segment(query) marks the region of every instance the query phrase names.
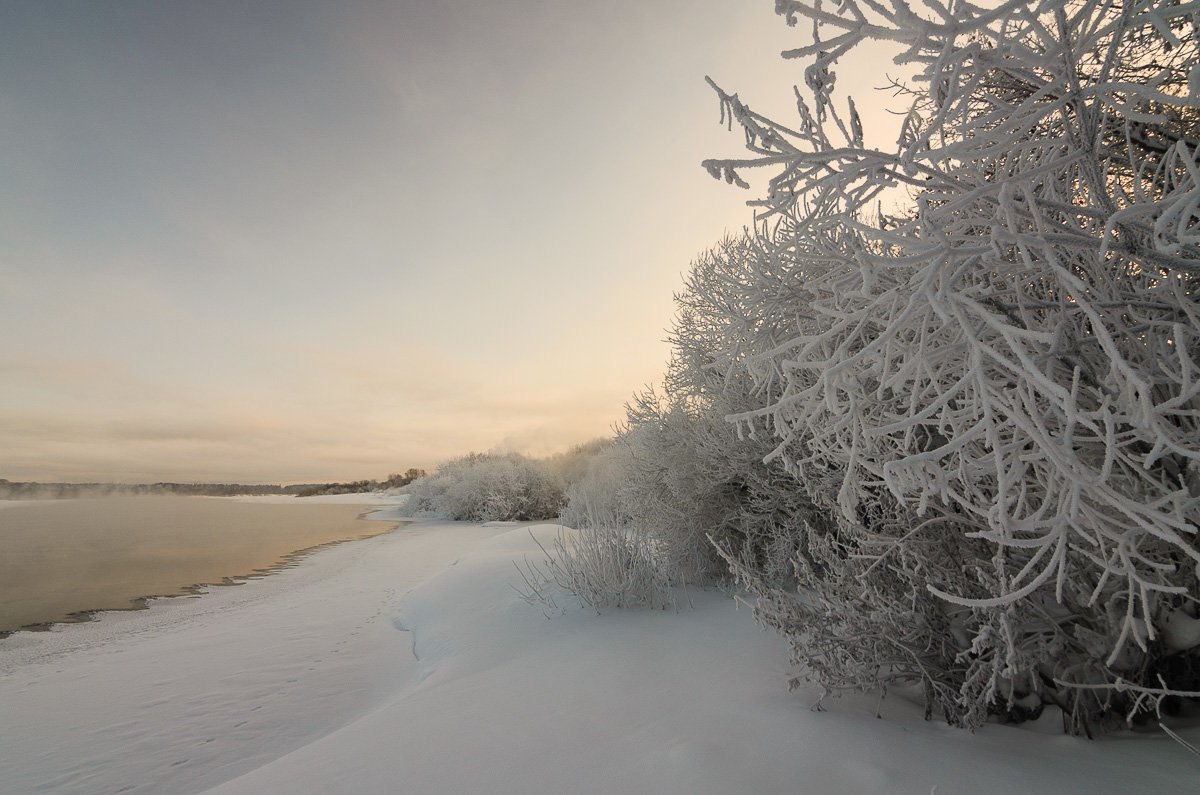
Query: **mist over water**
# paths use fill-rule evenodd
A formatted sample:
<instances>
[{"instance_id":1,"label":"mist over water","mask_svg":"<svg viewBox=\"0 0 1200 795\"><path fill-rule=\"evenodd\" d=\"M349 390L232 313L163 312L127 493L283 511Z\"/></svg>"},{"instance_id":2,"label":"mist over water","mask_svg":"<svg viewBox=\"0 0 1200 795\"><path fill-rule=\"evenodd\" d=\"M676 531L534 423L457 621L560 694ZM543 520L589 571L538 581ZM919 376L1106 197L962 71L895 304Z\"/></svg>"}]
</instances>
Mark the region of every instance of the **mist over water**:
<instances>
[{"instance_id":1,"label":"mist over water","mask_svg":"<svg viewBox=\"0 0 1200 795\"><path fill-rule=\"evenodd\" d=\"M0 636L24 626L66 620L79 611L132 608L146 596L186 594L196 584L221 583L225 578L243 576L281 565L290 553L327 543L364 538L392 530L392 523L359 520L365 505L262 503L199 497L114 497L10 504L0 511Z\"/></svg>"}]
</instances>

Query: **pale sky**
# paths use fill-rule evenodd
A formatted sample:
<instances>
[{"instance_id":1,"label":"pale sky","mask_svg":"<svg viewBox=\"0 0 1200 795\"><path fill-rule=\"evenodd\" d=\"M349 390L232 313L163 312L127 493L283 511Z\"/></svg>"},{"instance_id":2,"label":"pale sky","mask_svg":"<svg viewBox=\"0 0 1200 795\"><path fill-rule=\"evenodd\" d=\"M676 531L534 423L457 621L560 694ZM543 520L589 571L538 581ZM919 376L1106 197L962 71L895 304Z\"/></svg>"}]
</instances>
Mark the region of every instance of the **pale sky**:
<instances>
[{"instance_id":1,"label":"pale sky","mask_svg":"<svg viewBox=\"0 0 1200 795\"><path fill-rule=\"evenodd\" d=\"M632 392L661 377L673 297L692 258L749 222L748 193L715 181L699 165L707 157L742 154L742 133L723 129L707 74L755 108L786 113L802 69L777 54L807 42L808 27L788 28L768 0L505 0L498 2L243 0L0 0L0 476L11 480L300 482L370 478L498 446L542 455L610 432ZM886 62L865 71L866 86L882 85Z\"/></svg>"}]
</instances>

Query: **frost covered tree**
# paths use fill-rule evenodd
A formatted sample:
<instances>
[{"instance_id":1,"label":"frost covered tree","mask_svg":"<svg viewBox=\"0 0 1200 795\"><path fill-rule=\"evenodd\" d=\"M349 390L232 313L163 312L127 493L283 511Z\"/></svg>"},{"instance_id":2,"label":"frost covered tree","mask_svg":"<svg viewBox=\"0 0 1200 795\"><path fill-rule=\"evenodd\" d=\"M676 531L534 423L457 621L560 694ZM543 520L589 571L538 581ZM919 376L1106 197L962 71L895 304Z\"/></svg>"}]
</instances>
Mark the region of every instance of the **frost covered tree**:
<instances>
[{"instance_id":1,"label":"frost covered tree","mask_svg":"<svg viewBox=\"0 0 1200 795\"><path fill-rule=\"evenodd\" d=\"M472 453L442 464L433 474L413 481L408 487L408 498L403 507L403 513L414 516L422 515L454 520L473 521L518 521L551 519L557 517L563 505L566 484L560 472L548 460L527 458L518 454L488 454Z\"/></svg>"},{"instance_id":2,"label":"frost covered tree","mask_svg":"<svg viewBox=\"0 0 1200 795\"><path fill-rule=\"evenodd\" d=\"M790 560L813 594L802 599L744 561L730 560L760 598L760 616L791 639L797 658L830 690L919 680L930 708L969 728L993 712L1017 718L1052 702L1063 707L1071 731L1087 731L1110 716L1142 716L1200 691L1200 542L1200 68L1197 5L1160 0L1007 2L990 9L965 2L844 0L835 5L777 0L788 22L811 21L814 42L784 55L805 61L807 96L796 90L798 118L786 126L763 117L717 86L724 119L743 127L750 158L708 161L709 172L741 186L750 167L773 171L756 220L760 249L741 274L701 298L726 316L708 347L725 380L747 376L762 404L729 414L744 437L772 441L765 461L783 466L836 524ZM912 100L894 149L869 147L854 102L837 103L833 89L838 61L873 40L896 43L917 77L903 91ZM911 198L901 213L884 214L880 202L902 190Z\"/></svg>"}]
</instances>

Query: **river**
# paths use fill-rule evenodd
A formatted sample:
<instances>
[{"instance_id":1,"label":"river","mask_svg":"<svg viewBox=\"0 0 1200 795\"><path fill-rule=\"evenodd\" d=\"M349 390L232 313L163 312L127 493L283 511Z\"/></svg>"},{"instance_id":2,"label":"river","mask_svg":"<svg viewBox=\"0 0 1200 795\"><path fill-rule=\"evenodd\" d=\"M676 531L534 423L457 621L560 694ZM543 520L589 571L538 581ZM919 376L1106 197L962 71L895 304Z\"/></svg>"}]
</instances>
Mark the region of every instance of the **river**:
<instances>
[{"instance_id":1,"label":"river","mask_svg":"<svg viewBox=\"0 0 1200 795\"><path fill-rule=\"evenodd\" d=\"M201 584L215 584L264 572L287 563L296 552L331 543L364 538L393 530L395 523L360 520L368 505L240 500L220 498L155 496L20 502L7 502L0 511L0 638L17 629L85 618L91 611L135 608L148 596L185 595Z\"/></svg>"}]
</instances>

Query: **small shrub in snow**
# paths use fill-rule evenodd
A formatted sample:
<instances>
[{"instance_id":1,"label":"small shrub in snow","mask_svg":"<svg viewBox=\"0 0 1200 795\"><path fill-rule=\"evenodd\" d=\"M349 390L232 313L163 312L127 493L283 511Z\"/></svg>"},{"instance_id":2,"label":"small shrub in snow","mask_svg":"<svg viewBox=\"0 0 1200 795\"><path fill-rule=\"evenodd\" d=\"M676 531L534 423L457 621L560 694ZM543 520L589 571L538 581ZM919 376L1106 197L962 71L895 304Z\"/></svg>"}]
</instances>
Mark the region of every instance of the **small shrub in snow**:
<instances>
[{"instance_id":1,"label":"small shrub in snow","mask_svg":"<svg viewBox=\"0 0 1200 795\"><path fill-rule=\"evenodd\" d=\"M552 583L567 591L585 607L591 607L599 611L605 608L640 608L663 609L676 606L676 590L651 539L627 526L589 525L580 529L559 534L551 550L542 549L546 557L539 563L528 563L522 574L526 584L525 597L529 602L539 602L553 609L557 606L546 587Z\"/></svg>"}]
</instances>

